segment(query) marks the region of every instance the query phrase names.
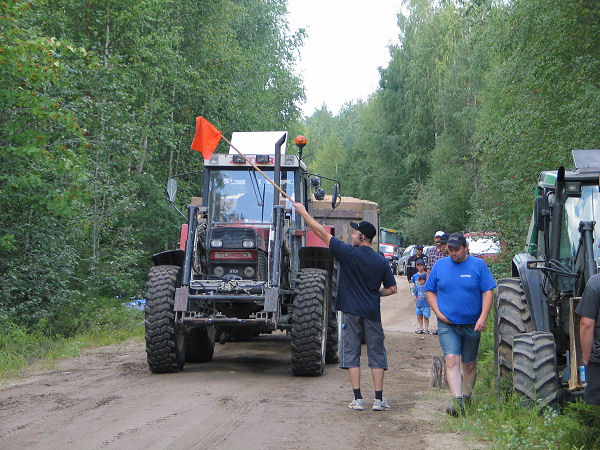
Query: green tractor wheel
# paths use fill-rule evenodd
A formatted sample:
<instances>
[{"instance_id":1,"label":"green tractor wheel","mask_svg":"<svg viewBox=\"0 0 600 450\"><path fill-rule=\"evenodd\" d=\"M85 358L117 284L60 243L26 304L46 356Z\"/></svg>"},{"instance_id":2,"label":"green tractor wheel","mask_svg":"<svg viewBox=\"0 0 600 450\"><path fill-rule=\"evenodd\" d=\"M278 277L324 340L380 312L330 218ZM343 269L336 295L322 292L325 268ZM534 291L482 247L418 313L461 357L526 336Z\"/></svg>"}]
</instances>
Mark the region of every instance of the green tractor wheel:
<instances>
[{"instance_id":1,"label":"green tractor wheel","mask_svg":"<svg viewBox=\"0 0 600 450\"><path fill-rule=\"evenodd\" d=\"M558 384L556 372L556 352L554 339L552 333L546 332L533 332L516 335L513 340L513 388L521 397L523 406L528 407L535 405L544 406L558 398Z\"/></svg>"},{"instance_id":2,"label":"green tractor wheel","mask_svg":"<svg viewBox=\"0 0 600 450\"><path fill-rule=\"evenodd\" d=\"M519 277L499 280L494 301L494 319L495 323L494 330L494 350L497 379L497 385L499 389L512 387L513 359L513 340L515 336L533 331L533 324L522 286Z\"/></svg>"}]
</instances>

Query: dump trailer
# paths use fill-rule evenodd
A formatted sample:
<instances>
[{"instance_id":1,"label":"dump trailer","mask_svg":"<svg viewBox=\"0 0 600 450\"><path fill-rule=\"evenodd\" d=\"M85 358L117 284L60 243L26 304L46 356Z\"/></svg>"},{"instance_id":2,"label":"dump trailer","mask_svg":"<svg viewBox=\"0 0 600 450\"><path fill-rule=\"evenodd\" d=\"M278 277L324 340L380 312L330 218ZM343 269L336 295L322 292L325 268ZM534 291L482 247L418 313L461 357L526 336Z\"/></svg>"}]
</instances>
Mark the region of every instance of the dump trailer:
<instances>
[{"instance_id":1,"label":"dump trailer","mask_svg":"<svg viewBox=\"0 0 600 450\"><path fill-rule=\"evenodd\" d=\"M338 363L338 320L333 308L337 287L337 266L327 247L306 225L303 219L273 183L295 201L303 203L312 215L314 196L321 199L325 195L320 176L309 172L301 156L305 138L296 140L300 156L285 154L286 132L234 133L231 145L244 152L244 157L232 149L229 154L215 154L204 162L204 170L171 177L167 182L167 198L186 220L181 227L179 248L154 255L148 280L145 329L147 360L151 371L155 373L180 371L186 363L208 362L212 359L216 339L222 343L248 339L278 330L286 331L291 336L291 367L295 375L322 375L326 363ZM175 203L179 179L203 185L202 194L192 198L185 215ZM339 182L330 179L333 189L329 209L333 209L339 202ZM274 182L269 182L257 168ZM330 225L327 230L336 233Z\"/></svg>"},{"instance_id":2,"label":"dump trailer","mask_svg":"<svg viewBox=\"0 0 600 450\"><path fill-rule=\"evenodd\" d=\"M313 204L314 218L324 225L334 227L337 238L346 243L350 243L350 237L353 230L350 226L350 221L359 222L365 220L371 222L379 230L380 212L377 203L371 201L359 199L351 197L341 197L335 209L331 209L332 199L332 195L325 195L324 200L315 200ZM372 243L372 248L379 253L379 236L377 235Z\"/></svg>"},{"instance_id":3,"label":"dump trailer","mask_svg":"<svg viewBox=\"0 0 600 450\"><path fill-rule=\"evenodd\" d=\"M561 166L558 170L541 172L535 190L532 216L524 252L515 255L512 261L512 278L499 280L494 303L494 345L498 384L500 388L512 387L521 397L525 405L537 404L544 405L557 400L571 400L581 396L584 383L579 370L583 365L579 334L579 318L575 313L575 309L590 277L598 272L600 253L598 246L600 231L596 225L600 218L600 196L599 187L600 165L600 150L572 150L574 170L566 170Z\"/></svg>"}]
</instances>

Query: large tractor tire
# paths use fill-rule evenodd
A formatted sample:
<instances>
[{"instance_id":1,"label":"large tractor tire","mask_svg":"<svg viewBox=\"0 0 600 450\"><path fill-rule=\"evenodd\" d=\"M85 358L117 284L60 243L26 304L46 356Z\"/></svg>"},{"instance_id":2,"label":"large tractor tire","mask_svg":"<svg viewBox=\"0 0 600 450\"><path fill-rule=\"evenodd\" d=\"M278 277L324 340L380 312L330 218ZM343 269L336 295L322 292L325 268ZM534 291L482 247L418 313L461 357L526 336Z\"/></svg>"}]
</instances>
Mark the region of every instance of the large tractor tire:
<instances>
[{"instance_id":1,"label":"large tractor tire","mask_svg":"<svg viewBox=\"0 0 600 450\"><path fill-rule=\"evenodd\" d=\"M163 265L152 267L148 276L145 312L145 331L147 362L152 373L165 373L181 371L185 360L185 334L176 330L174 318L174 303L175 289L179 285L181 277L181 270L178 266Z\"/></svg>"},{"instance_id":2,"label":"large tractor tire","mask_svg":"<svg viewBox=\"0 0 600 450\"><path fill-rule=\"evenodd\" d=\"M216 332L214 326L204 326L191 329L186 336L185 362L198 363L211 361L213 357L215 344L215 336Z\"/></svg>"},{"instance_id":3,"label":"large tractor tire","mask_svg":"<svg viewBox=\"0 0 600 450\"><path fill-rule=\"evenodd\" d=\"M558 386L556 360L556 352L554 339L552 333L536 331L536 332L520 334L513 339L513 388L521 397L523 406L528 407L535 405L544 406L558 398Z\"/></svg>"},{"instance_id":4,"label":"large tractor tire","mask_svg":"<svg viewBox=\"0 0 600 450\"><path fill-rule=\"evenodd\" d=\"M328 308L330 291L328 274L326 270L311 268L306 268L298 271L294 296L292 319L291 344L291 356L293 373L297 376L321 376L324 370L327 338L328 318Z\"/></svg>"},{"instance_id":5,"label":"large tractor tire","mask_svg":"<svg viewBox=\"0 0 600 450\"><path fill-rule=\"evenodd\" d=\"M326 364L335 364L339 363L339 333L340 327L338 315L334 308L337 293L339 278L339 263L334 260L331 284L330 306L328 312L328 324L326 350Z\"/></svg>"},{"instance_id":6,"label":"large tractor tire","mask_svg":"<svg viewBox=\"0 0 600 450\"><path fill-rule=\"evenodd\" d=\"M494 303L494 341L495 363L497 378L497 385L500 389L512 387L513 360L513 338L517 335L533 331L533 324L522 286L519 277L499 280Z\"/></svg>"},{"instance_id":7,"label":"large tractor tire","mask_svg":"<svg viewBox=\"0 0 600 450\"><path fill-rule=\"evenodd\" d=\"M336 312L333 308L330 308L328 315L327 340L326 345L326 353L325 358L326 364L335 364L339 363L339 331L338 316Z\"/></svg>"}]
</instances>

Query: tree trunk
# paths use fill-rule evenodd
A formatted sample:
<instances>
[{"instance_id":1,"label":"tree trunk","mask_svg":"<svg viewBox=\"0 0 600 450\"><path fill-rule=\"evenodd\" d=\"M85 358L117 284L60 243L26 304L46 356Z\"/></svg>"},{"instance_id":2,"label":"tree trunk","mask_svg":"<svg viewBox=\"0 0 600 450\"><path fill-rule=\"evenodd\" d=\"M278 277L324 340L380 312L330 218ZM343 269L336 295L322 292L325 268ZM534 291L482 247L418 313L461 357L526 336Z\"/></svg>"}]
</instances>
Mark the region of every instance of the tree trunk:
<instances>
[{"instance_id":1,"label":"tree trunk","mask_svg":"<svg viewBox=\"0 0 600 450\"><path fill-rule=\"evenodd\" d=\"M441 356L432 356L431 382L431 386L437 388L441 389L448 388L447 380L446 375L446 369L445 358L442 354Z\"/></svg>"}]
</instances>

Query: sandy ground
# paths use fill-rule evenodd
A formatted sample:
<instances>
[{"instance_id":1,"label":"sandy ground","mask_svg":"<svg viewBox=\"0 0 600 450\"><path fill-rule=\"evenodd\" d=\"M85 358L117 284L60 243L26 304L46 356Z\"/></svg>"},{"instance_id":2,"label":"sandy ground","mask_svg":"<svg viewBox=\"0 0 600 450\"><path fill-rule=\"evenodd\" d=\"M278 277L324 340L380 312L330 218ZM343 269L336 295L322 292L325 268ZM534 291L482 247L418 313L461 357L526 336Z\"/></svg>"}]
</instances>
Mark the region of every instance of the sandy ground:
<instances>
[{"instance_id":1,"label":"sandy ground","mask_svg":"<svg viewBox=\"0 0 600 450\"><path fill-rule=\"evenodd\" d=\"M362 412L350 410L346 405L353 397L346 371L329 364L323 377L311 378L294 377L290 371L290 340L283 334L265 336L249 342L217 345L213 361L205 364L187 364L184 371L176 374L151 375L146 364L144 344L135 342L85 351L80 357L58 362L53 370L29 372L18 378L5 381L0 389L0 449L81 449L112 448L142 449L201 449L408 448L416 449L481 448L487 447L467 436L443 431L444 408L450 397L448 392L430 388L431 357L441 353L436 336L415 335L414 309L405 276L398 276L399 294L381 299L389 367L385 377L384 394L392 407L392 411L376 412L367 409ZM362 392L369 407L373 397L372 382L369 371L363 369Z\"/></svg>"}]
</instances>

